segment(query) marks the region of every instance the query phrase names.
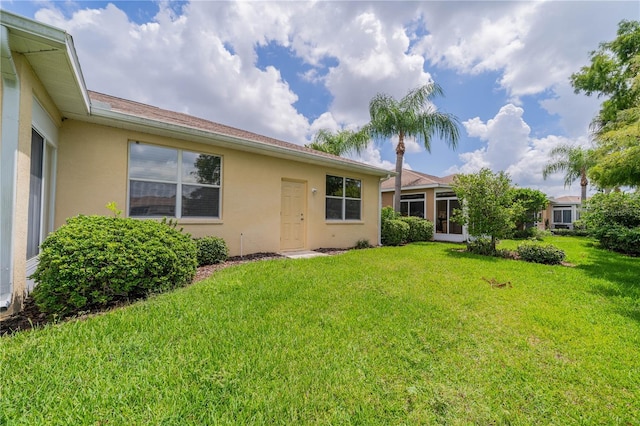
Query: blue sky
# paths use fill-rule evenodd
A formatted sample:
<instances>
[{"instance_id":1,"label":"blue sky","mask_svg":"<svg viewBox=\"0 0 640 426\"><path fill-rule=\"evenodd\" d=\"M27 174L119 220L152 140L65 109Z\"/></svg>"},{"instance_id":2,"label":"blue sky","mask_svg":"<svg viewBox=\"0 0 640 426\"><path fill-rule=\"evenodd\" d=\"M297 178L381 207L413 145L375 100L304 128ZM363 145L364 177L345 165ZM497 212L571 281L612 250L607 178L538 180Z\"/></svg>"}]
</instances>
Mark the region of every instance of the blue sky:
<instances>
[{"instance_id":1,"label":"blue sky","mask_svg":"<svg viewBox=\"0 0 640 426\"><path fill-rule=\"evenodd\" d=\"M602 100L574 94L568 77L588 63L588 55L600 42L614 39L620 19L640 19L640 1L554 1L540 2L478 1L322 2L122 1L27 1L3 0L1 8L62 28L72 35L88 89L190 114L299 144L308 143L318 129L356 128L368 120L368 100L381 91L399 99L411 89L434 79L443 88L446 96L435 100L436 108L458 116L462 138L455 152L441 140L432 141L431 154L411 140L404 160L408 168L436 175L477 171L481 166L508 172L516 184L543 190L552 196L579 195L579 182L565 189L560 173L542 181L541 172L551 149L559 143L589 146L588 126ZM366 152L353 158L388 169L395 165L394 140L370 145Z\"/></svg>"}]
</instances>

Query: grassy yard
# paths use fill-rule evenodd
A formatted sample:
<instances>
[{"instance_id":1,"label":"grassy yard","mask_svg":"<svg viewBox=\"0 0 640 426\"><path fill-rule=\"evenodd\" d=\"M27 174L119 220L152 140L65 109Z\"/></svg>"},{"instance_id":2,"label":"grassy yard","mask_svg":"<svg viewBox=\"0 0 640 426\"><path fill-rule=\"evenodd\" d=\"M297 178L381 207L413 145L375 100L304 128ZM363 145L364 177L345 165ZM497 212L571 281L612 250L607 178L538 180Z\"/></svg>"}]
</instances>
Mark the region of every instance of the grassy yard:
<instances>
[{"instance_id":1,"label":"grassy yard","mask_svg":"<svg viewBox=\"0 0 640 426\"><path fill-rule=\"evenodd\" d=\"M640 424L640 261L595 249L587 239L564 237L546 239L566 250L573 267L549 266L463 254L458 245L433 243L347 252L341 255L303 260L272 260L231 267L189 287L89 319L52 326L0 339L0 424L336 424ZM486 281L510 282L512 287L494 288ZM516 242L506 241L502 247L515 247Z\"/></svg>"}]
</instances>

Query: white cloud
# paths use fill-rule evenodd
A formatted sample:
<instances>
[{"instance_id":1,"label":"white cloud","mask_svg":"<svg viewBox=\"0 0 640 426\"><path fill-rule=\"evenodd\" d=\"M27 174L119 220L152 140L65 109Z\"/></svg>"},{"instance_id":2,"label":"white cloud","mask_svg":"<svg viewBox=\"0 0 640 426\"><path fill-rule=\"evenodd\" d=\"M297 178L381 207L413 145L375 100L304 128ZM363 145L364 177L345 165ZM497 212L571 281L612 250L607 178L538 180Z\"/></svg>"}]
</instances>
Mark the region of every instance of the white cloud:
<instances>
[{"instance_id":1,"label":"white cloud","mask_svg":"<svg viewBox=\"0 0 640 426\"><path fill-rule=\"evenodd\" d=\"M355 154L349 155L349 158L358 161L377 167L379 167L388 170L395 170L395 163L387 160L383 160L381 156L380 150L376 148L373 144L370 144L364 151L359 154ZM411 168L406 163L404 168Z\"/></svg>"},{"instance_id":2,"label":"white cloud","mask_svg":"<svg viewBox=\"0 0 640 426\"><path fill-rule=\"evenodd\" d=\"M506 171L511 177L513 182L520 186L543 190L551 195L559 195L576 194L569 188L564 188L564 177L563 173L557 173L543 180L542 175L542 170L549 160L549 154L552 149L560 144L588 146L588 139L584 137L570 139L566 137L551 135L541 138L531 138L529 125L522 119L523 109L509 104L502 107L495 117L484 122L477 117L463 122L469 136L476 137L484 141L486 145L474 151L462 153L458 156L462 164L449 168L446 173L473 173L484 167L497 171Z\"/></svg>"},{"instance_id":3,"label":"white cloud","mask_svg":"<svg viewBox=\"0 0 640 426\"><path fill-rule=\"evenodd\" d=\"M187 14L177 17L172 10L162 4L154 22L139 25L130 21L125 13L111 3L103 9L76 10L68 20L56 9L42 9L35 18L65 29L74 36L74 40L89 89L172 109L301 144L305 142L309 127L308 121L293 105L299 98L282 79L279 71L270 66L263 70L256 68L254 46L245 50L244 39L234 44L235 54L230 53L225 47L224 31L217 31L198 9L205 6L222 7L216 3L204 3L196 2L186 9ZM270 33L266 28L261 40L272 38L283 39L282 31ZM272 29L279 28L283 21L274 18ZM242 3L234 3L235 7L244 11L248 8ZM230 22L228 29L237 27ZM249 26L255 33L256 26Z\"/></svg>"}]
</instances>

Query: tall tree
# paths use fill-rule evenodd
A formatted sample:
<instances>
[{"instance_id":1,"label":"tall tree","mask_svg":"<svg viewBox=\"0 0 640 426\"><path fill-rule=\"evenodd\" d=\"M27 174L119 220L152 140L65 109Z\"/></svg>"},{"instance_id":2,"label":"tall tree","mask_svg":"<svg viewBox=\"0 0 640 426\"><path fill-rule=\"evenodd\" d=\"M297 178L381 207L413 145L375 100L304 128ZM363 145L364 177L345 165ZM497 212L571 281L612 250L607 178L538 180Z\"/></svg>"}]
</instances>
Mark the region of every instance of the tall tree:
<instances>
[{"instance_id":1,"label":"tall tree","mask_svg":"<svg viewBox=\"0 0 640 426\"><path fill-rule=\"evenodd\" d=\"M552 174L563 171L565 172L565 178L564 183L566 187L579 178L581 187L581 199L582 203L586 202L588 181L587 176L587 171L593 164L593 158L590 151L580 147L562 144L553 149L550 153L551 160L543 169L543 178L545 179Z\"/></svg>"},{"instance_id":2,"label":"tall tree","mask_svg":"<svg viewBox=\"0 0 640 426\"><path fill-rule=\"evenodd\" d=\"M605 97L598 114L591 123L596 145L594 152L596 164L591 170L590 176L600 187L609 187L627 185L640 187L640 22L623 20L619 23L616 40L600 43L598 50L591 52L590 56L591 64L571 76L571 82L576 93L584 92L588 96L595 94L599 97Z\"/></svg>"},{"instance_id":3,"label":"tall tree","mask_svg":"<svg viewBox=\"0 0 640 426\"><path fill-rule=\"evenodd\" d=\"M367 146L370 140L368 128L364 128L356 131L344 129L334 133L326 129L322 129L317 132L312 143L307 145L307 147L335 155L340 156L344 155L352 151L359 153L363 151Z\"/></svg>"},{"instance_id":4,"label":"tall tree","mask_svg":"<svg viewBox=\"0 0 640 426\"><path fill-rule=\"evenodd\" d=\"M431 152L431 141L434 135L446 141L452 148L456 149L459 137L458 122L456 117L450 114L438 111L431 101L436 97L444 94L440 86L433 82L412 90L404 97L399 100L385 94L377 94L370 102L369 106L371 121L369 125L372 136L377 139L385 139L397 135L398 141L396 148L396 168L394 200L394 210L400 212L400 202L403 162L405 151L405 137L413 137L424 144L426 151Z\"/></svg>"}]
</instances>

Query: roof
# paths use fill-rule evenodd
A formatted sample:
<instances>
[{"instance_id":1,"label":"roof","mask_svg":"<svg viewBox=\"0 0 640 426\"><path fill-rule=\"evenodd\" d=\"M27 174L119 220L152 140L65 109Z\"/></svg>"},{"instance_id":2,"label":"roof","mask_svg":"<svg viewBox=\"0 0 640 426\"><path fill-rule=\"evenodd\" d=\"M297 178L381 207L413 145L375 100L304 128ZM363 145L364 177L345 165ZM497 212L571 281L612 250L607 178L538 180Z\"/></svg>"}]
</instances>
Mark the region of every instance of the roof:
<instances>
[{"instance_id":1,"label":"roof","mask_svg":"<svg viewBox=\"0 0 640 426\"><path fill-rule=\"evenodd\" d=\"M86 115L89 111L89 103L84 80L77 57L72 37L62 30L0 9L0 20L2 25L8 29L8 44L11 51L22 54L27 60L56 105L63 115L70 113L75 114ZM3 56L3 68L9 65Z\"/></svg>"},{"instance_id":2,"label":"roof","mask_svg":"<svg viewBox=\"0 0 640 426\"><path fill-rule=\"evenodd\" d=\"M91 113L89 117L76 117L80 120L93 122L109 126L125 128L153 134L157 134L235 149L315 164L325 164L332 167L381 176L393 175L393 172L356 161L315 150L301 145L283 141L248 131L228 126L208 120L96 92L88 91L91 102Z\"/></svg>"},{"instance_id":3,"label":"roof","mask_svg":"<svg viewBox=\"0 0 640 426\"><path fill-rule=\"evenodd\" d=\"M307 148L298 144L283 141L235 128L211 121L100 93L86 90L84 81L71 36L64 31L51 26L0 10L1 23L9 30L9 49L24 55L56 105L63 117L115 127L219 146L313 164L323 165L343 170L384 177L395 173L363 163ZM2 65L11 60L9 51L6 58L3 46Z\"/></svg>"},{"instance_id":4,"label":"roof","mask_svg":"<svg viewBox=\"0 0 640 426\"><path fill-rule=\"evenodd\" d=\"M408 169L403 169L402 174L402 189L419 189L437 187L450 187L453 181L454 175L449 175L444 177L440 177L423 173ZM381 183L381 188L383 192L388 191L394 191L395 180L394 178L390 178Z\"/></svg>"},{"instance_id":5,"label":"roof","mask_svg":"<svg viewBox=\"0 0 640 426\"><path fill-rule=\"evenodd\" d=\"M581 197L579 196L564 196L556 198L551 198L550 201L553 204L581 204Z\"/></svg>"}]
</instances>

